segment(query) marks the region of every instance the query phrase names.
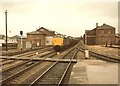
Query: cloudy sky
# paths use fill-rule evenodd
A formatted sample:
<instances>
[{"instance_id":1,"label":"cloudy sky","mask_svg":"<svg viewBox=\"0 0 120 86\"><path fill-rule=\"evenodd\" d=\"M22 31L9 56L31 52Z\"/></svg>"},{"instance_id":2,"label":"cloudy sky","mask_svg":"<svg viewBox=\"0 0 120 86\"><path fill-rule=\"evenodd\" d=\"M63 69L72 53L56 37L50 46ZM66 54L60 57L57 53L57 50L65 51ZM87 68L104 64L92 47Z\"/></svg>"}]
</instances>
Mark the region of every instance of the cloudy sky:
<instances>
[{"instance_id":1,"label":"cloudy sky","mask_svg":"<svg viewBox=\"0 0 120 86\"><path fill-rule=\"evenodd\" d=\"M82 0L84 1L80 0L0 0L0 34L5 34L5 11L7 8L8 14L8 36L19 35L19 32L22 30L24 33L24 35L28 32L34 31L40 27L44 27L51 30L64 34L71 36L80 36L84 34L85 32L85 30L90 30L96 27L96 21L100 27L103 23L105 23L112 26L116 28L116 33L118 29L118 1L120 0Z\"/></svg>"}]
</instances>

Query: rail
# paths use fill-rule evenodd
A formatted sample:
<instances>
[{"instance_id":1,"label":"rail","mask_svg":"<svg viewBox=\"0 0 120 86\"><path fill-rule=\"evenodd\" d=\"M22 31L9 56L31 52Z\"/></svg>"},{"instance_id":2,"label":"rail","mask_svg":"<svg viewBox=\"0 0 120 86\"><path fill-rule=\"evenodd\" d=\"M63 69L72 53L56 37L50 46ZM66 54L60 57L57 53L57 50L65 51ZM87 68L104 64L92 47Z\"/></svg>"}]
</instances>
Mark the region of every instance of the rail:
<instances>
[{"instance_id":1,"label":"rail","mask_svg":"<svg viewBox=\"0 0 120 86\"><path fill-rule=\"evenodd\" d=\"M90 57L91 56L95 57L99 59L100 59L111 62L118 63L120 62L120 61L119 57L111 56L98 53L97 53L93 51L89 50ZM78 50L84 53L85 53L85 48L81 47L80 47L76 49L78 49Z\"/></svg>"},{"instance_id":2,"label":"rail","mask_svg":"<svg viewBox=\"0 0 120 86\"><path fill-rule=\"evenodd\" d=\"M7 83L21 74L27 71L37 65L41 63L43 60L39 61L41 62L37 62L27 67L26 67L20 71L19 71L12 75L8 77L1 81L0 82L0 83L5 84ZM19 66L24 65L26 63L31 61L26 61L28 62L24 62L23 64L17 65ZM49 55L50 58L52 55ZM45 56L45 58L43 57L45 60L46 58ZM7 71L6 69L4 72ZM9 69L7 70L12 70L10 69Z\"/></svg>"},{"instance_id":3,"label":"rail","mask_svg":"<svg viewBox=\"0 0 120 86\"><path fill-rule=\"evenodd\" d=\"M59 63L59 61L57 61L52 65L45 71L32 82L31 82L29 86L33 86L37 83L38 83L39 80L43 78L42 77L48 76L45 74L52 75L48 73L54 73L49 71L55 70L53 69L57 66L58 69L60 65L64 64L66 63ZM65 65L67 65L67 66L65 69L63 65L62 68L63 66L63 72L64 70L63 74L61 71L62 74L61 79L60 77L58 82L54 82L53 84L57 84L57 86L59 86L62 82L71 64L71 61ZM72 60L76 55L78 51L77 51L73 54L72 58L69 58ZM72 50L69 52L61 58L61 59L70 54L71 51L74 51ZM50 79L51 79L51 78L50 77ZM52 83L52 82L51 81L51 83Z\"/></svg>"}]
</instances>

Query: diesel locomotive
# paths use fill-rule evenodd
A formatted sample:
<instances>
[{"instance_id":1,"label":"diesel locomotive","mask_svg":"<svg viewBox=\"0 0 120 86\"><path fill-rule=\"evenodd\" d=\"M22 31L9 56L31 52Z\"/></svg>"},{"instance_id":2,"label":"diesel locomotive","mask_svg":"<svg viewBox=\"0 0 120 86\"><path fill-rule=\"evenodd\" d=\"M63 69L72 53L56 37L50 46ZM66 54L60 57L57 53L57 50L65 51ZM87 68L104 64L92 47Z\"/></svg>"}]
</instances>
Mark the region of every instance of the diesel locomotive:
<instances>
[{"instance_id":1,"label":"diesel locomotive","mask_svg":"<svg viewBox=\"0 0 120 86\"><path fill-rule=\"evenodd\" d=\"M56 52L60 52L66 50L66 49L71 47L79 42L80 41L76 39L71 37L67 37L56 35L58 36L54 36L53 39L53 48Z\"/></svg>"}]
</instances>

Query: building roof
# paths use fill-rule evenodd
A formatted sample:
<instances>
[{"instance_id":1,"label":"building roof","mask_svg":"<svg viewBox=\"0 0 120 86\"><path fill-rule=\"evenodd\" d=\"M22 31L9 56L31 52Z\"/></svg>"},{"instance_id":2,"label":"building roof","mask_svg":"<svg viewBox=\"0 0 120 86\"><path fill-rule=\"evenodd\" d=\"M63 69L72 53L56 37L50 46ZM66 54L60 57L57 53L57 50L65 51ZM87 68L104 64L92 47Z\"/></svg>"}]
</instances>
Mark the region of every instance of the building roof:
<instances>
[{"instance_id":1,"label":"building roof","mask_svg":"<svg viewBox=\"0 0 120 86\"><path fill-rule=\"evenodd\" d=\"M38 29L36 30L39 31L44 34L46 34L43 30L42 32L43 29L53 34L56 32L51 30L50 30L43 27L41 27Z\"/></svg>"},{"instance_id":2,"label":"building roof","mask_svg":"<svg viewBox=\"0 0 120 86\"><path fill-rule=\"evenodd\" d=\"M42 34L44 34L38 31L33 31L31 32L26 33L29 34L40 34L38 35Z\"/></svg>"},{"instance_id":3,"label":"building roof","mask_svg":"<svg viewBox=\"0 0 120 86\"><path fill-rule=\"evenodd\" d=\"M91 29L93 30L85 30L85 33L88 34L95 29Z\"/></svg>"},{"instance_id":4,"label":"building roof","mask_svg":"<svg viewBox=\"0 0 120 86\"><path fill-rule=\"evenodd\" d=\"M35 31L29 32L26 34L37 35L46 35L46 37L48 33L51 33L49 34L54 35L55 31L52 31L47 29L43 27L41 27Z\"/></svg>"},{"instance_id":5,"label":"building roof","mask_svg":"<svg viewBox=\"0 0 120 86\"><path fill-rule=\"evenodd\" d=\"M16 35L9 38L16 39L22 38L20 36Z\"/></svg>"},{"instance_id":6,"label":"building roof","mask_svg":"<svg viewBox=\"0 0 120 86\"><path fill-rule=\"evenodd\" d=\"M102 26L99 26L95 28L97 29L107 29L116 28L114 27L113 27L104 23Z\"/></svg>"},{"instance_id":7,"label":"building roof","mask_svg":"<svg viewBox=\"0 0 120 86\"><path fill-rule=\"evenodd\" d=\"M85 30L86 33L92 31L90 30Z\"/></svg>"}]
</instances>

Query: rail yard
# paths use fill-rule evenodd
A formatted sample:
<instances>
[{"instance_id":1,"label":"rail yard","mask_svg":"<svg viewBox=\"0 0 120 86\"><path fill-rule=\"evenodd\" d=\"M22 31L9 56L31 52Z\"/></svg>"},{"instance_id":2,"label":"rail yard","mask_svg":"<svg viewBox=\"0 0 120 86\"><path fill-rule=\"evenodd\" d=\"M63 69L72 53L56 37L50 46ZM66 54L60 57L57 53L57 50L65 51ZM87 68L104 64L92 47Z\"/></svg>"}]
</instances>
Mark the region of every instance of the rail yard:
<instances>
[{"instance_id":1,"label":"rail yard","mask_svg":"<svg viewBox=\"0 0 120 86\"><path fill-rule=\"evenodd\" d=\"M78 43L76 43L65 50L64 51L56 52L56 48L54 51L54 48L51 47L39 48L25 52L18 53L17 51L12 52L12 55L11 53L5 54L3 52L3 56L1 56L1 70L0 71L2 75L0 81L3 86L10 85L24 85L28 86L41 85L57 85L57 86L61 85L72 84L118 84L118 77L117 79L118 73L118 67L117 67L120 61L120 57L119 56L109 55L105 55L95 51L89 48L80 40ZM89 58L85 56L85 51L86 49L89 50ZM97 79L97 77L100 77L100 79ZM103 66L105 67L102 68L102 65ZM101 71L99 68L101 67ZM96 69L97 71L97 72L95 71ZM112 78L113 76L114 80Z\"/></svg>"},{"instance_id":2,"label":"rail yard","mask_svg":"<svg viewBox=\"0 0 120 86\"><path fill-rule=\"evenodd\" d=\"M52 1L46 0L1 0L0 5L0 37L0 86L120 86L120 73L119 75L120 67L120 53L119 55L120 47L120 35L119 28L120 30L119 23L119 14L120 2L117 0L98 1L98 0L93 1L79 0L50 0Z\"/></svg>"}]
</instances>

